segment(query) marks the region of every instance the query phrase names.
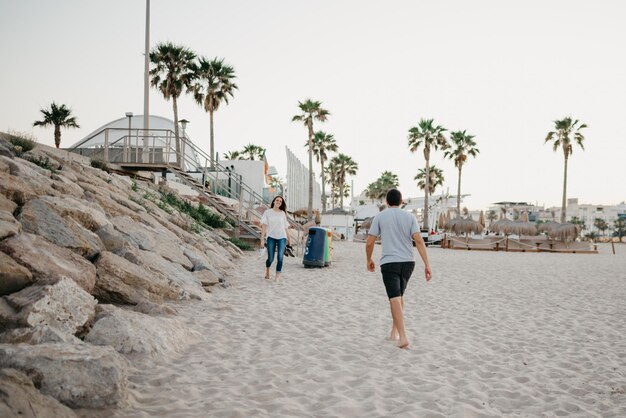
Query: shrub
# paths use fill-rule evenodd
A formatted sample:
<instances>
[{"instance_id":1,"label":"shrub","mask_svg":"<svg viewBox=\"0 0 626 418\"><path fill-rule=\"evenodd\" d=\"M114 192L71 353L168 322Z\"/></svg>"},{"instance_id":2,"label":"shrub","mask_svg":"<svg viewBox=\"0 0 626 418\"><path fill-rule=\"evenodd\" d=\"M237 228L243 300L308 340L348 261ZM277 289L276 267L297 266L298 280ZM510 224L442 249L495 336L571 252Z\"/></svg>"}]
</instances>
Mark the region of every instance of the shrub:
<instances>
[{"instance_id":1,"label":"shrub","mask_svg":"<svg viewBox=\"0 0 626 418\"><path fill-rule=\"evenodd\" d=\"M161 199L163 203L179 210L179 211L188 215L193 219L202 225L215 228L222 228L226 226L226 223L222 217L209 211L201 203L195 208L190 202L181 199L173 193L169 192L161 192Z\"/></svg>"},{"instance_id":2,"label":"shrub","mask_svg":"<svg viewBox=\"0 0 626 418\"><path fill-rule=\"evenodd\" d=\"M19 147L20 150L16 149L16 153L21 157L21 154L32 150L37 144L32 135L15 131L11 131L8 135L9 136L9 140L15 147Z\"/></svg>"},{"instance_id":3,"label":"shrub","mask_svg":"<svg viewBox=\"0 0 626 418\"><path fill-rule=\"evenodd\" d=\"M103 160L99 159L91 159L91 163L90 161L91 166L95 168L100 169L108 173L110 170L107 163Z\"/></svg>"},{"instance_id":4,"label":"shrub","mask_svg":"<svg viewBox=\"0 0 626 418\"><path fill-rule=\"evenodd\" d=\"M227 242L228 241L232 243L239 248L244 251L253 251L254 249L252 246L241 240L236 238L227 238Z\"/></svg>"},{"instance_id":5,"label":"shrub","mask_svg":"<svg viewBox=\"0 0 626 418\"><path fill-rule=\"evenodd\" d=\"M53 173L55 173L59 167L55 167L51 164L49 159L48 157L32 156L23 156L25 159L37 165L42 168L49 170Z\"/></svg>"}]
</instances>

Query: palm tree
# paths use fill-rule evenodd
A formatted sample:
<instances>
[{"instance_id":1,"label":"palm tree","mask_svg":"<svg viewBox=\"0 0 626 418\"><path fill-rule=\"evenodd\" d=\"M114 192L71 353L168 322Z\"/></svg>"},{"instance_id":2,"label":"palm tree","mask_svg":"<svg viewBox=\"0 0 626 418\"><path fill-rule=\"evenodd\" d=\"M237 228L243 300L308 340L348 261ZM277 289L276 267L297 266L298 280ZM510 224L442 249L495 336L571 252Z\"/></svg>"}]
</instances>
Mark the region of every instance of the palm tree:
<instances>
[{"instance_id":1,"label":"palm tree","mask_svg":"<svg viewBox=\"0 0 626 418\"><path fill-rule=\"evenodd\" d=\"M223 154L224 159L227 160L238 160L242 159L242 156L240 152L238 151L230 151L228 152Z\"/></svg>"},{"instance_id":2,"label":"palm tree","mask_svg":"<svg viewBox=\"0 0 626 418\"><path fill-rule=\"evenodd\" d=\"M429 177L427 180L426 169L419 169L418 172L414 178L417 182L418 187L423 190L427 187L429 187L428 195L433 195L437 187L443 185L444 181L443 171L434 165L432 167L431 165L428 173ZM460 209L458 213L460 214Z\"/></svg>"},{"instance_id":3,"label":"palm tree","mask_svg":"<svg viewBox=\"0 0 626 418\"><path fill-rule=\"evenodd\" d=\"M600 218L595 218L594 222L594 226L595 226L597 230L602 232L602 235L604 235L604 233L608 228L609 227L607 222L604 219Z\"/></svg>"},{"instance_id":4,"label":"palm tree","mask_svg":"<svg viewBox=\"0 0 626 418\"><path fill-rule=\"evenodd\" d=\"M497 215L495 210L489 210L486 215L488 220L490 221L490 224L497 219Z\"/></svg>"},{"instance_id":5,"label":"palm tree","mask_svg":"<svg viewBox=\"0 0 626 418\"><path fill-rule=\"evenodd\" d=\"M235 76L234 68L224 63L223 59L215 58L211 60L201 57L199 59L196 74L198 81L193 87L194 98L199 105L203 107L205 111L209 113L210 121L210 144L211 166L214 166L215 151L214 146L214 124L213 115L218 109L222 102L228 104L229 96L234 97L233 91L239 87L233 82Z\"/></svg>"},{"instance_id":6,"label":"palm tree","mask_svg":"<svg viewBox=\"0 0 626 418\"><path fill-rule=\"evenodd\" d=\"M334 209L336 200L335 197L336 195L335 190L338 190L336 181L337 177L337 168L335 165L333 160L331 159L328 166L324 169L324 176L325 180L329 183L331 192L330 191L332 208Z\"/></svg>"},{"instance_id":7,"label":"palm tree","mask_svg":"<svg viewBox=\"0 0 626 418\"><path fill-rule=\"evenodd\" d=\"M340 208L343 208L343 199L345 194L344 191L348 189L346 189L346 179L348 175L356 175L358 168L358 164L350 157L341 153L331 159L336 170L336 184L339 190Z\"/></svg>"},{"instance_id":8,"label":"palm tree","mask_svg":"<svg viewBox=\"0 0 626 418\"><path fill-rule=\"evenodd\" d=\"M241 153L242 159L255 160L255 157L258 157L259 160L261 160L265 157L266 149L260 146L252 144L247 144L243 149Z\"/></svg>"},{"instance_id":9,"label":"palm tree","mask_svg":"<svg viewBox=\"0 0 626 418\"><path fill-rule=\"evenodd\" d=\"M178 111L177 100L184 90L189 91L196 76L195 54L187 48L169 42L158 44L150 53L150 60L154 67L150 71L151 81L151 85L159 90L166 100L172 99L173 107L177 165L182 167L184 163L183 159L180 154Z\"/></svg>"},{"instance_id":10,"label":"palm tree","mask_svg":"<svg viewBox=\"0 0 626 418\"><path fill-rule=\"evenodd\" d=\"M324 162L328 160L327 151L337 152L338 147L332 134L328 134L322 131L319 131L314 134L313 141L313 153L319 163L320 162L321 167L322 193L322 213L326 213L325 175L324 177ZM308 148L308 141L304 146Z\"/></svg>"},{"instance_id":11,"label":"palm tree","mask_svg":"<svg viewBox=\"0 0 626 418\"><path fill-rule=\"evenodd\" d=\"M60 147L61 137L61 127L68 128L81 128L78 124L75 116L72 116L71 111L65 104L58 105L53 101L49 109L40 109L40 111L44 116L43 120L34 122L32 126L43 126L54 125L54 135L55 145L57 149Z\"/></svg>"},{"instance_id":12,"label":"palm tree","mask_svg":"<svg viewBox=\"0 0 626 418\"><path fill-rule=\"evenodd\" d=\"M622 242L622 238L626 233L626 218L617 218L614 222L614 229L615 235L619 237L619 242L621 243Z\"/></svg>"},{"instance_id":13,"label":"palm tree","mask_svg":"<svg viewBox=\"0 0 626 418\"><path fill-rule=\"evenodd\" d=\"M588 126L585 123L578 125L580 121L576 120L573 121L571 117L567 117L563 119L554 121L554 131L550 131L547 136L544 143L551 141L553 141L553 150L556 151L560 146L563 150L564 156L564 174L563 191L561 213L561 223L564 223L566 219L566 199L568 158L573 153L573 146L572 139L584 150L583 142L585 138L580 131ZM569 137L573 134L573 138Z\"/></svg>"},{"instance_id":14,"label":"palm tree","mask_svg":"<svg viewBox=\"0 0 626 418\"><path fill-rule=\"evenodd\" d=\"M399 181L397 175L389 171L384 171L380 176L375 182L369 184L366 190L366 196L373 200L377 200L382 201L386 194L389 189L396 188L399 186Z\"/></svg>"},{"instance_id":15,"label":"palm tree","mask_svg":"<svg viewBox=\"0 0 626 418\"><path fill-rule=\"evenodd\" d=\"M443 133L447 130L440 125L434 125L433 119L421 119L417 126L409 129L408 142L409 150L414 153L422 146L425 160L425 179L426 183L424 187L425 194L424 211L424 218L423 229L429 229L428 208L428 200L430 188L428 184L430 177L429 173L430 169L429 167L431 150L436 150L440 148L444 150L449 147Z\"/></svg>"},{"instance_id":16,"label":"palm tree","mask_svg":"<svg viewBox=\"0 0 626 418\"><path fill-rule=\"evenodd\" d=\"M458 169L457 207L457 213L460 213L461 189L461 180L462 168L467 159L468 156L476 157L479 152L473 139L475 136L467 134L465 130L461 131L451 132L450 136L451 144L453 148L445 151L444 153L444 157L454 160L455 165Z\"/></svg>"},{"instance_id":17,"label":"palm tree","mask_svg":"<svg viewBox=\"0 0 626 418\"><path fill-rule=\"evenodd\" d=\"M302 113L292 117L292 121L299 121L303 122L308 131L308 137L309 177L308 206L307 210L308 214L308 220L313 220L313 170L312 166L313 146L314 131L313 130L313 121L317 120L321 122L326 121L330 114L328 110L321 108L321 101L313 101L308 99L303 102L299 102L299 108Z\"/></svg>"}]
</instances>

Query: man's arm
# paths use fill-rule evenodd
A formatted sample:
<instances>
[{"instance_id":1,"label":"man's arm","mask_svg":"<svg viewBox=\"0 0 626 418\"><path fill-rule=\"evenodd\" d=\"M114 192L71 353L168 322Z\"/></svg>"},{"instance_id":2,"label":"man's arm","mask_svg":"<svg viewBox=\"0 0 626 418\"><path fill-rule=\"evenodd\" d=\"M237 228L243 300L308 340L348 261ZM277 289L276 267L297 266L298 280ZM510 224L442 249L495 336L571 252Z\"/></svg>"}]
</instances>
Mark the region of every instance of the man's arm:
<instances>
[{"instance_id":1,"label":"man's arm","mask_svg":"<svg viewBox=\"0 0 626 418\"><path fill-rule=\"evenodd\" d=\"M373 272L375 271L375 264L373 260L372 261L372 256L375 243L377 237L372 235L368 235L366 242L366 253L367 267L368 271Z\"/></svg>"},{"instance_id":2,"label":"man's arm","mask_svg":"<svg viewBox=\"0 0 626 418\"><path fill-rule=\"evenodd\" d=\"M423 239L420 232L417 232L412 235L413 240L415 241L416 247L421 258L424 264L425 270L425 277L427 282L431 280L432 274L428 258L426 247Z\"/></svg>"}]
</instances>

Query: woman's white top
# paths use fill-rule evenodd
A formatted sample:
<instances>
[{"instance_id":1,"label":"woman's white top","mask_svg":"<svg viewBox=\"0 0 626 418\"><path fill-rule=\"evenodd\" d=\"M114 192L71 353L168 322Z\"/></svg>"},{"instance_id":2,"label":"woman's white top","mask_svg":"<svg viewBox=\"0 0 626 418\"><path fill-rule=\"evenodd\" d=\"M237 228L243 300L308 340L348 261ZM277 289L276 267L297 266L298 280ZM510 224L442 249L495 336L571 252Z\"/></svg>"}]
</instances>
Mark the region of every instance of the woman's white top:
<instances>
[{"instance_id":1,"label":"woman's white top","mask_svg":"<svg viewBox=\"0 0 626 418\"><path fill-rule=\"evenodd\" d=\"M287 238L286 231L288 224L285 212L281 211L276 211L273 209L267 209L263 214L261 221L262 225L266 225L266 237L270 237L276 239L280 239Z\"/></svg>"}]
</instances>

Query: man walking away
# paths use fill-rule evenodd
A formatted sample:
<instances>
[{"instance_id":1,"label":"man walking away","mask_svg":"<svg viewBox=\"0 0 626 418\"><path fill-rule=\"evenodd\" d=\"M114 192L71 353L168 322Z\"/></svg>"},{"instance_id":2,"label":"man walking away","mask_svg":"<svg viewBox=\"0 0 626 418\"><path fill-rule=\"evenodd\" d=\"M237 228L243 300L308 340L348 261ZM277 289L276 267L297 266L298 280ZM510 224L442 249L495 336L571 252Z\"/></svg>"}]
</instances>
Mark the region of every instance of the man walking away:
<instances>
[{"instance_id":1,"label":"man walking away","mask_svg":"<svg viewBox=\"0 0 626 418\"><path fill-rule=\"evenodd\" d=\"M388 208L376 215L369 230L366 245L367 269L371 272L375 272L375 264L372 257L376 237L381 236L382 252L380 263L383 280L389 300L393 324L389 339L398 340L398 348L407 348L409 344L405 330L403 313L404 303L403 296L415 265L412 239L424 264L425 278L427 282L431 280L432 275L425 244L423 240L415 217L409 213L400 209L402 198L401 192L396 189L392 189L387 192L386 197Z\"/></svg>"}]
</instances>

